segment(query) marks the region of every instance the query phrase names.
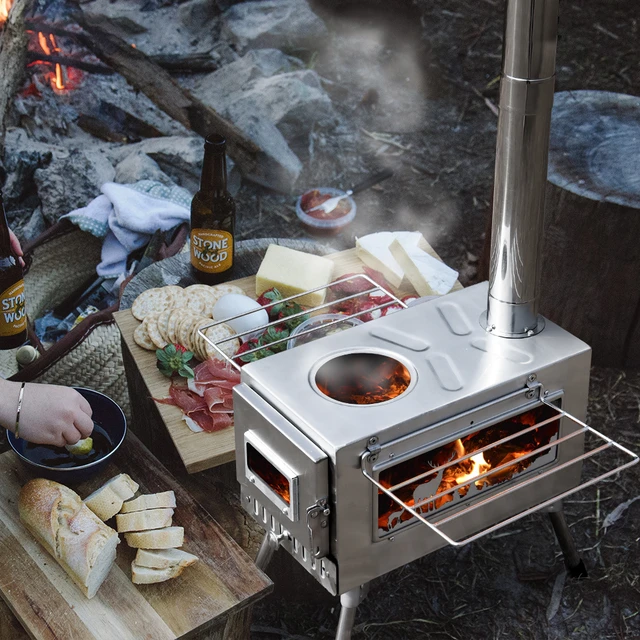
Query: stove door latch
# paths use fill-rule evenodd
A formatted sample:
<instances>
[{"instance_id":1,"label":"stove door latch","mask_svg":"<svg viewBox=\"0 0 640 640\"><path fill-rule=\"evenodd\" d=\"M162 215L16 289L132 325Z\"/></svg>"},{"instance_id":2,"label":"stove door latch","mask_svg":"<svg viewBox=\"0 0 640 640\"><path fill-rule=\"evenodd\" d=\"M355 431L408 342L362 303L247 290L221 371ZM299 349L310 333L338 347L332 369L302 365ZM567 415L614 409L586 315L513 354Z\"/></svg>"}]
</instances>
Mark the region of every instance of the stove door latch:
<instances>
[{"instance_id":1,"label":"stove door latch","mask_svg":"<svg viewBox=\"0 0 640 640\"><path fill-rule=\"evenodd\" d=\"M314 558L324 558L329 552L329 517L331 512L326 499L319 499L315 504L307 508L307 525L309 532L309 537L310 551Z\"/></svg>"}]
</instances>

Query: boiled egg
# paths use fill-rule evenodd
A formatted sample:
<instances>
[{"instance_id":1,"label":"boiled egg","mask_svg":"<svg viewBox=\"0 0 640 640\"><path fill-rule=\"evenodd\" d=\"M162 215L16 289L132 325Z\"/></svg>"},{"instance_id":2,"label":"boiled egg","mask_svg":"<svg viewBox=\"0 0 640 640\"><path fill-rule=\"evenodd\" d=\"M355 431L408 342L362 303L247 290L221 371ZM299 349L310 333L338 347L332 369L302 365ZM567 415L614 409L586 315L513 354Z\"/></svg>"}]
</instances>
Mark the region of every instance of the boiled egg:
<instances>
[{"instance_id":1,"label":"boiled egg","mask_svg":"<svg viewBox=\"0 0 640 640\"><path fill-rule=\"evenodd\" d=\"M231 293L223 296L215 303L213 310L213 316L216 321L224 321L238 334L245 332L254 332L269 322L269 317L267 311L257 302L248 296L240 294ZM251 337L249 334L241 337L245 341ZM229 319L244 313L248 314L234 319Z\"/></svg>"}]
</instances>

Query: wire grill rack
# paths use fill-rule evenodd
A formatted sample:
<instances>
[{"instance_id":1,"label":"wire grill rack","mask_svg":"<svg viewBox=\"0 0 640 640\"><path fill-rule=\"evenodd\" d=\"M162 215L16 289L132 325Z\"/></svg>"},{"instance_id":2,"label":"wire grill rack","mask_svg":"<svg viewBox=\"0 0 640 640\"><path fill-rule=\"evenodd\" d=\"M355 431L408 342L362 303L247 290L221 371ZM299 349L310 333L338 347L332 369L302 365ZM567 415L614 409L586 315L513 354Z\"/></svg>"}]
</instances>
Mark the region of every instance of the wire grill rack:
<instances>
[{"instance_id":1,"label":"wire grill rack","mask_svg":"<svg viewBox=\"0 0 640 640\"><path fill-rule=\"evenodd\" d=\"M318 312L329 308L339 303L348 301L377 292L391 299L352 314L348 314L319 326L302 331L296 334L296 338L336 325L365 314L374 312L396 304L405 309L408 305L377 283L367 274L361 273L346 276L326 285L320 286L273 302L262 307L268 311L274 306L291 301L295 301L307 295L323 290L329 290L342 284L359 279L366 281L371 287L363 291L343 296L286 317L288 321L307 315L313 315ZM218 354L220 358L224 360L237 369L242 369L235 360L236 356L229 357L219 346L228 342L264 331L270 327L282 324L285 320L279 319L262 325L247 331L241 332L220 340L212 340L205 334L208 329L251 314L257 311L253 309L222 320L214 321L199 328L198 333ZM263 345L244 351L243 356L258 352L266 348L278 345L290 340L290 335Z\"/></svg>"}]
</instances>

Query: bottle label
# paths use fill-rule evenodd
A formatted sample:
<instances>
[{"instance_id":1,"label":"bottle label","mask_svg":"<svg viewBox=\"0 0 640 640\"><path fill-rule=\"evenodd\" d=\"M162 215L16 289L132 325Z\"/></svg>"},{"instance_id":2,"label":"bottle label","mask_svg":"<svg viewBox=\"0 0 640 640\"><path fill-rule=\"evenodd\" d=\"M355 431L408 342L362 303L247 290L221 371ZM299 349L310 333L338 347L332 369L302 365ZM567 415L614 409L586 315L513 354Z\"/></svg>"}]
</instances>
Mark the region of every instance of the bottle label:
<instances>
[{"instance_id":1,"label":"bottle label","mask_svg":"<svg viewBox=\"0 0 640 640\"><path fill-rule=\"evenodd\" d=\"M232 267L233 261L233 238L231 234L225 231L208 229L192 229L190 238L191 246L190 250L191 254L191 262L192 266L202 272L211 273L220 273L225 271Z\"/></svg>"},{"instance_id":2,"label":"bottle label","mask_svg":"<svg viewBox=\"0 0 640 640\"><path fill-rule=\"evenodd\" d=\"M20 280L0 294L0 337L14 336L24 331L27 326L27 319L25 303L24 285L24 281Z\"/></svg>"}]
</instances>

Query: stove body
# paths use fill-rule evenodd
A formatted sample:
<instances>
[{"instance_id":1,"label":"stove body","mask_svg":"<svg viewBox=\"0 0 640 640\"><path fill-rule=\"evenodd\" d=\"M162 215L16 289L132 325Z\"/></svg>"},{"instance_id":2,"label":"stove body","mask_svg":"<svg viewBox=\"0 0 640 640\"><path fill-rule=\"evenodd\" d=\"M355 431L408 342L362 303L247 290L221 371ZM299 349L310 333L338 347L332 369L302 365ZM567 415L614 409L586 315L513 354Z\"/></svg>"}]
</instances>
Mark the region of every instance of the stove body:
<instances>
[{"instance_id":1,"label":"stove body","mask_svg":"<svg viewBox=\"0 0 640 640\"><path fill-rule=\"evenodd\" d=\"M401 508L387 521L395 526L379 527L380 491L362 472L378 480L391 468L497 423L542 406L542 398L583 421L586 413L591 349L584 343L548 320L543 331L524 340L513 340L488 333L480 324L487 302L487 283L482 283L296 348L243 367L241 384L234 389L237 471L244 508L269 531L280 537L280 543L332 594L342 594L447 544L443 537L414 518L400 520ZM582 463L567 464L584 452L584 435L579 434L548 448L525 469L502 483L476 490L472 483L465 497L453 492L454 500L424 515L430 521L449 519L437 528L454 540L461 540L497 524L579 485ZM404 364L412 377L406 390L392 400L370 405L340 403L318 390L316 372L327 361L351 353L374 353L388 356ZM579 429L576 423L560 415L556 440Z\"/></svg>"}]
</instances>

